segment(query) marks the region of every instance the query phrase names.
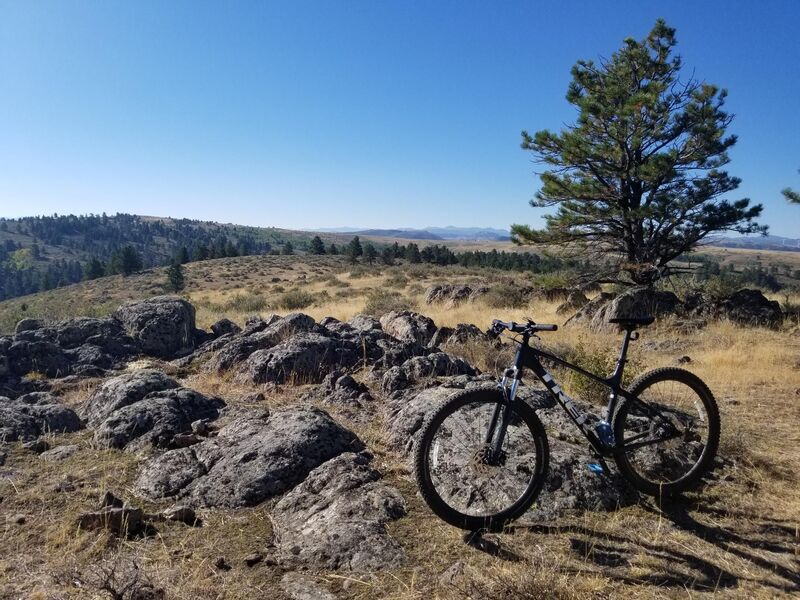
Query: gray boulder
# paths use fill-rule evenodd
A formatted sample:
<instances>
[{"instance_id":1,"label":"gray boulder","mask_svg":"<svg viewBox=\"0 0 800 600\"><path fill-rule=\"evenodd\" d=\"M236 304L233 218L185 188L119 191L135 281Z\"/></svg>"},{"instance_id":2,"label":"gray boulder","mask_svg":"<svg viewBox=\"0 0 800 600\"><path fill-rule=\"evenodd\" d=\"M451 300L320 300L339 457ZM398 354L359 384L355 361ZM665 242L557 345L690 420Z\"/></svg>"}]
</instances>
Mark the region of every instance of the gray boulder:
<instances>
[{"instance_id":1,"label":"gray boulder","mask_svg":"<svg viewBox=\"0 0 800 600\"><path fill-rule=\"evenodd\" d=\"M719 311L725 317L735 322L746 325L759 325L771 327L778 327L783 322L783 315L779 302L767 299L760 290L748 289L741 289L720 302Z\"/></svg>"},{"instance_id":2,"label":"gray boulder","mask_svg":"<svg viewBox=\"0 0 800 600\"><path fill-rule=\"evenodd\" d=\"M14 342L8 350L8 360L9 370L16 375L22 375L33 372L41 373L49 377L56 377L68 375L72 367L68 356L59 346L52 342L46 341L27 341L23 340Z\"/></svg>"},{"instance_id":3,"label":"gray boulder","mask_svg":"<svg viewBox=\"0 0 800 600\"><path fill-rule=\"evenodd\" d=\"M461 285L445 284L432 286L425 291L424 300L426 304L444 303L449 306L456 306L473 298L473 289L467 285Z\"/></svg>"},{"instance_id":4,"label":"gray boulder","mask_svg":"<svg viewBox=\"0 0 800 600\"><path fill-rule=\"evenodd\" d=\"M84 406L82 414L90 426L96 427L117 410L140 401L153 392L163 391L180 387L179 383L162 372L148 369L124 374L107 380L97 387Z\"/></svg>"},{"instance_id":5,"label":"gray boulder","mask_svg":"<svg viewBox=\"0 0 800 600\"><path fill-rule=\"evenodd\" d=\"M143 353L160 358L173 358L190 353L195 348L195 310L192 304L181 298L173 296L158 296L147 300L129 303L122 306L115 311L114 317L121 322L125 329L138 343Z\"/></svg>"},{"instance_id":6,"label":"gray boulder","mask_svg":"<svg viewBox=\"0 0 800 600\"><path fill-rule=\"evenodd\" d=\"M297 334L311 331L315 325L314 318L301 313L292 313L282 318L274 315L268 320L250 320L241 334L232 336L229 341L220 347L213 359L209 362L208 370L219 373L229 370L247 359L257 350L268 349L288 339Z\"/></svg>"},{"instance_id":7,"label":"gray boulder","mask_svg":"<svg viewBox=\"0 0 800 600\"><path fill-rule=\"evenodd\" d=\"M340 426L326 413L321 410L296 408L277 412L250 411L221 428L217 436L187 448L169 451L145 463L137 480L137 488L150 498L177 496L196 506L223 507L253 506L287 490L306 478L309 472L324 462L345 452L362 450L363 445L354 433Z\"/></svg>"},{"instance_id":8,"label":"gray boulder","mask_svg":"<svg viewBox=\"0 0 800 600\"><path fill-rule=\"evenodd\" d=\"M403 516L406 511L405 501L397 490L382 483L380 473L369 466L369 457L362 454L344 453L315 468L304 481L285 495L276 505L272 512L272 520L275 525L275 538L279 554L286 562L297 561L328 570L374 571L398 567L405 561L401 546L387 532L386 523Z\"/></svg>"},{"instance_id":9,"label":"gray boulder","mask_svg":"<svg viewBox=\"0 0 800 600\"><path fill-rule=\"evenodd\" d=\"M393 367L386 371L381 382L381 388L384 394L390 395L400 393L408 388L436 377L459 375L474 375L477 371L463 359L454 357L442 352L436 352L425 356L414 357L405 361L402 365Z\"/></svg>"},{"instance_id":10,"label":"gray boulder","mask_svg":"<svg viewBox=\"0 0 800 600\"><path fill-rule=\"evenodd\" d=\"M77 431L83 428L83 424L77 414L72 410L62 405L52 394L45 392L33 392L21 396L15 399L0 397L0 441L34 440L40 436L49 433L65 433Z\"/></svg>"},{"instance_id":11,"label":"gray boulder","mask_svg":"<svg viewBox=\"0 0 800 600\"><path fill-rule=\"evenodd\" d=\"M338 371L334 371L325 377L322 383L310 389L302 398L305 402L318 403L335 407L342 411L347 417L354 421L365 422L373 417L374 409L374 401L366 385L355 380L351 375Z\"/></svg>"},{"instance_id":12,"label":"gray boulder","mask_svg":"<svg viewBox=\"0 0 800 600\"><path fill-rule=\"evenodd\" d=\"M304 333L296 335L268 349L257 350L242 364L238 372L237 380L249 383L261 384L269 382L276 383L308 383L319 382L328 373L336 369L352 367L360 360L357 345L344 340L328 337L315 333Z\"/></svg>"},{"instance_id":13,"label":"gray boulder","mask_svg":"<svg viewBox=\"0 0 800 600\"><path fill-rule=\"evenodd\" d=\"M393 311L387 314L383 315L380 319L383 331L389 335L402 341L413 342L425 347L430 341L436 331L436 326L432 319L420 314L405 310L407 311Z\"/></svg>"},{"instance_id":14,"label":"gray boulder","mask_svg":"<svg viewBox=\"0 0 800 600\"><path fill-rule=\"evenodd\" d=\"M237 324L227 318L223 318L211 325L211 329L214 336L219 337L223 335L241 333L241 328Z\"/></svg>"},{"instance_id":15,"label":"gray boulder","mask_svg":"<svg viewBox=\"0 0 800 600\"><path fill-rule=\"evenodd\" d=\"M128 404L113 411L100 423L96 426L94 440L103 446L133 450L149 446L166 447L173 443L173 438L178 434L191 431L192 422L202 419L216 419L225 403L219 398L210 398L188 388L176 388L151 392L139 400Z\"/></svg>"}]
</instances>

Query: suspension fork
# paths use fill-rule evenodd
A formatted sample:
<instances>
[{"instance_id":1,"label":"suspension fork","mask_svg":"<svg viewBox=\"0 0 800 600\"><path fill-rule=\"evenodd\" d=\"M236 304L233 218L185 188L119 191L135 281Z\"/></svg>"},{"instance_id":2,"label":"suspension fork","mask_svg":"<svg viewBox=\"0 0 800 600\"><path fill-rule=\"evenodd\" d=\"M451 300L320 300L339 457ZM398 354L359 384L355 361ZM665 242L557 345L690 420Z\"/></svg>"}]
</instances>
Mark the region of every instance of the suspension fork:
<instances>
[{"instance_id":1,"label":"suspension fork","mask_svg":"<svg viewBox=\"0 0 800 600\"><path fill-rule=\"evenodd\" d=\"M511 415L511 407L514 403L521 377L524 358L524 351L528 344L529 336L525 334L515 359L515 365L505 371L502 379L499 384L503 394L504 402L498 403L494 410L483 444L491 449L490 456L492 461L500 456ZM507 383L510 377L511 385Z\"/></svg>"}]
</instances>

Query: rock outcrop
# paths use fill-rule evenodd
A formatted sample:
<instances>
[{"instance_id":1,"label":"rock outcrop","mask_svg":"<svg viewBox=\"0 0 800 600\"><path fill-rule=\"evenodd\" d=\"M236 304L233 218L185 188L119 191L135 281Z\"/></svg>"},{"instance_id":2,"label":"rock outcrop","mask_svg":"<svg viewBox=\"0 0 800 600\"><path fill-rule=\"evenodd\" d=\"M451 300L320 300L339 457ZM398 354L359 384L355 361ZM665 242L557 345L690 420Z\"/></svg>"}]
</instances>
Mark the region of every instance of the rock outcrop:
<instances>
[{"instance_id":1,"label":"rock outcrop","mask_svg":"<svg viewBox=\"0 0 800 600\"><path fill-rule=\"evenodd\" d=\"M356 435L338 424L326 413L320 410L295 408L272 413L253 410L222 427L216 436L187 448L168 451L148 461L142 469L137 480L137 489L150 498L179 497L196 506L227 507L252 506L286 491L304 479L309 472L324 462L345 452L360 451L364 446Z\"/></svg>"},{"instance_id":2,"label":"rock outcrop","mask_svg":"<svg viewBox=\"0 0 800 600\"><path fill-rule=\"evenodd\" d=\"M125 304L115 311L114 316L137 342L142 352L149 355L162 358L173 358L190 353L195 347L195 310L193 305L179 297L171 296L157 296L146 300Z\"/></svg>"},{"instance_id":3,"label":"rock outcrop","mask_svg":"<svg viewBox=\"0 0 800 600\"><path fill-rule=\"evenodd\" d=\"M83 428L83 424L75 411L62 405L52 394L45 392L33 392L21 396L15 399L0 397L0 441L33 440L44 434L53 433L65 433L77 431Z\"/></svg>"},{"instance_id":4,"label":"rock outcrop","mask_svg":"<svg viewBox=\"0 0 800 600\"><path fill-rule=\"evenodd\" d=\"M157 371L144 370L113 378L103 383L86 403L84 414L89 424L95 429L94 440L100 444L109 447L133 450L149 446L170 447L176 435L191 431L193 422L204 419L216 419L225 403L219 398L210 398L191 389L180 387L176 381Z\"/></svg>"},{"instance_id":5,"label":"rock outcrop","mask_svg":"<svg viewBox=\"0 0 800 600\"><path fill-rule=\"evenodd\" d=\"M283 561L288 562L298 561L328 570L376 571L382 569L399 567L405 558L402 548L387 532L386 523L403 516L406 511L405 502L398 491L380 481L381 474L371 467L369 455L344 453L315 468L305 480L285 495L276 505L272 512L277 547Z\"/></svg>"},{"instance_id":6,"label":"rock outcrop","mask_svg":"<svg viewBox=\"0 0 800 600\"><path fill-rule=\"evenodd\" d=\"M414 342L422 346L427 346L436 331L436 326L432 319L418 313L406 310L404 311L393 311L381 317L380 322L384 331L389 335L402 341L409 342Z\"/></svg>"}]
</instances>

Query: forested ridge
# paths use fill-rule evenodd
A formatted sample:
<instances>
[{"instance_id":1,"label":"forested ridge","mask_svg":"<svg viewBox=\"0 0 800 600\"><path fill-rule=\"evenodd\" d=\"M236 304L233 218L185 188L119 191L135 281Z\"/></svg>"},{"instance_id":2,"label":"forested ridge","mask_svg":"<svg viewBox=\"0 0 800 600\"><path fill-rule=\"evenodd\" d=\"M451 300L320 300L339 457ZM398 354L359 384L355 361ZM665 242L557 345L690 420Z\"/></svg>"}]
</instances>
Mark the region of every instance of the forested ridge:
<instances>
[{"instance_id":1,"label":"forested ridge","mask_svg":"<svg viewBox=\"0 0 800 600\"><path fill-rule=\"evenodd\" d=\"M284 242L282 232L274 229L245 227L182 219L159 219L127 214L103 215L61 215L26 217L18 219L0 219L0 300L54 288L87 279L169 264L177 259L186 262L190 260L268 253L274 244Z\"/></svg>"}]
</instances>

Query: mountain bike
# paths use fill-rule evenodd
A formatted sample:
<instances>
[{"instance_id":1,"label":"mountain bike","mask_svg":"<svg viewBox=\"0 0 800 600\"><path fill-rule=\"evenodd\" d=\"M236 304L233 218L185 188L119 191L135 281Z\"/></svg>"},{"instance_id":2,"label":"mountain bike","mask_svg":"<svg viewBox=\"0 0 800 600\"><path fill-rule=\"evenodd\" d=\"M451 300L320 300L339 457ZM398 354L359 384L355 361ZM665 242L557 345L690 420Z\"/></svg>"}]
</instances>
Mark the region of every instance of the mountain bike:
<instances>
[{"instance_id":1,"label":"mountain bike","mask_svg":"<svg viewBox=\"0 0 800 600\"><path fill-rule=\"evenodd\" d=\"M526 512L535 501L546 480L549 455L547 435L534 407L517 396L524 369L530 369L587 439L598 462L586 466L598 474L609 474L606 458L612 458L621 476L634 488L647 495L662 497L674 496L696 484L711 468L720 437L720 416L712 393L699 377L683 369L668 367L650 371L637 378L627 390L621 386L630 342L639 338L637 328L652 324L653 317L610 319L624 331L621 350L612 375L603 377L529 343L539 332L556 331L557 325L492 321L491 333L498 335L506 331L517 334L518 349L513 366L506 370L495 389L474 389L457 393L433 413L425 423L415 448L415 476L422 496L434 513L451 525L472 531L499 531ZM605 419L577 407L541 362L564 366L609 388Z\"/></svg>"}]
</instances>

